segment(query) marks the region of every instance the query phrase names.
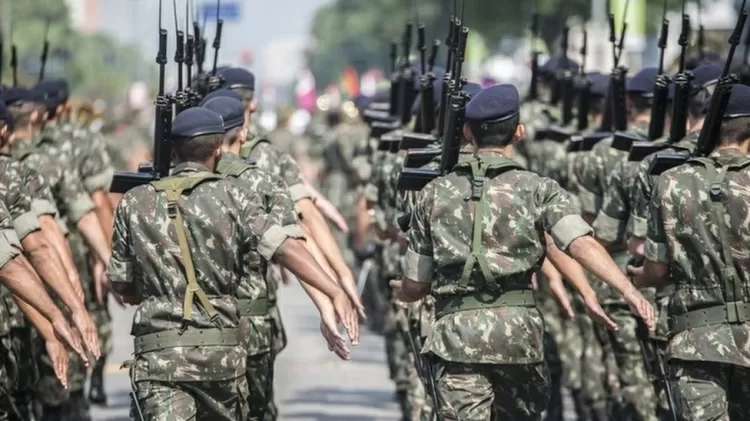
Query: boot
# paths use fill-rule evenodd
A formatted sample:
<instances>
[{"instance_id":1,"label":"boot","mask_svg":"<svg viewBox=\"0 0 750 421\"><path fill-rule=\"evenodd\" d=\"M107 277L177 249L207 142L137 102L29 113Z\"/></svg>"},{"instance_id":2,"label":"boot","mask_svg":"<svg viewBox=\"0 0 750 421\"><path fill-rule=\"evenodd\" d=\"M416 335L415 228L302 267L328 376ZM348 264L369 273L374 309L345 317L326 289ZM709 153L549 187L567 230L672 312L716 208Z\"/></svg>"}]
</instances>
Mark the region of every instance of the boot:
<instances>
[{"instance_id":1,"label":"boot","mask_svg":"<svg viewBox=\"0 0 750 421\"><path fill-rule=\"evenodd\" d=\"M92 404L100 406L107 406L107 398L103 382L103 373L105 365L105 361L104 358L100 358L96 363L92 371L90 381L89 400Z\"/></svg>"},{"instance_id":2,"label":"boot","mask_svg":"<svg viewBox=\"0 0 750 421\"><path fill-rule=\"evenodd\" d=\"M571 390L571 394L574 405L575 411L576 411L577 421L591 421L591 409L582 397L580 388L575 390Z\"/></svg>"}]
</instances>

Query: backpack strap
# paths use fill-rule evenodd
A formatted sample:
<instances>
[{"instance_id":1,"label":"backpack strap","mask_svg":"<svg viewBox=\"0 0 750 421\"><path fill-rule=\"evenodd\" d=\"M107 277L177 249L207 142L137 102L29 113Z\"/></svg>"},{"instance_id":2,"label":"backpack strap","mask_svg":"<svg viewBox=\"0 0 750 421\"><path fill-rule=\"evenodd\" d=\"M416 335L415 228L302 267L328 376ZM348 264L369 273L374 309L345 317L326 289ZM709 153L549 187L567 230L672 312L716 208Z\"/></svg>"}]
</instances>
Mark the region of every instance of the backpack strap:
<instances>
[{"instance_id":1,"label":"backpack strap","mask_svg":"<svg viewBox=\"0 0 750 421\"><path fill-rule=\"evenodd\" d=\"M221 168L221 173L235 178L239 177L246 171L253 168L258 168L254 163L250 163L246 161L237 159L228 164L226 167Z\"/></svg>"},{"instance_id":2,"label":"backpack strap","mask_svg":"<svg viewBox=\"0 0 750 421\"><path fill-rule=\"evenodd\" d=\"M270 141L266 136L262 136L259 134L254 134L253 137L243 144L241 150L241 157L244 159L248 159L252 154L252 153L257 146L262 143L270 143Z\"/></svg>"},{"instance_id":3,"label":"backpack strap","mask_svg":"<svg viewBox=\"0 0 750 421\"><path fill-rule=\"evenodd\" d=\"M740 159L731 161L725 165L721 166L714 160L710 158L699 157L690 159L688 163L696 163L706 168L711 184L709 195L712 202L713 218L718 228L719 240L721 244L723 265L720 276L724 285L724 292L729 324L741 322L737 305L743 301L742 281L740 282L736 271L729 241L729 236L725 222L726 206L724 202L725 197L726 177L728 171L738 171L750 165L750 159L744 157Z\"/></svg>"},{"instance_id":4,"label":"backpack strap","mask_svg":"<svg viewBox=\"0 0 750 421\"><path fill-rule=\"evenodd\" d=\"M461 169L470 166L471 171L470 180L472 187L471 196L466 199L475 202L474 211L471 251L463 269L459 285L465 287L469 285L474 267L478 264L490 290L499 290L500 286L492 274L481 237L484 231L484 219L489 213L489 202L486 196L486 181L488 172L491 172L490 180L505 172L516 169L524 169L520 166L507 158L498 159L477 157L470 161L458 165L453 169Z\"/></svg>"},{"instance_id":5,"label":"backpack strap","mask_svg":"<svg viewBox=\"0 0 750 421\"><path fill-rule=\"evenodd\" d=\"M201 183L211 180L217 180L223 178L219 175L207 172L201 172L194 175L183 177L169 177L149 183L157 190L165 193L167 201L167 209L169 217L175 228L181 253L180 258L183 265L188 283L184 299L183 316L183 328L187 328L187 322L192 321L192 311L194 295L196 297L214 324L221 328L218 318L218 314L205 293L198 283L187 239L184 220L178 204L183 192L190 192Z\"/></svg>"}]
</instances>

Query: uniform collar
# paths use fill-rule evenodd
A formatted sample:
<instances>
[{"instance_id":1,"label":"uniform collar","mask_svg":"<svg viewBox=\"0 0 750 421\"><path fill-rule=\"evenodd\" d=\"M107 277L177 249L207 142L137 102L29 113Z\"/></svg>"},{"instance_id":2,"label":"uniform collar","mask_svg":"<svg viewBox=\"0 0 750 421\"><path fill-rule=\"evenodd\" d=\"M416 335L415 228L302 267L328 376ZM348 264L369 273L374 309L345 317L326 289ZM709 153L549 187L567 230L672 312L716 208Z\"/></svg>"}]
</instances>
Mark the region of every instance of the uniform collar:
<instances>
[{"instance_id":1,"label":"uniform collar","mask_svg":"<svg viewBox=\"0 0 750 421\"><path fill-rule=\"evenodd\" d=\"M737 149L720 149L712 152L709 156L709 158L713 159L717 162L722 165L726 165L732 162L736 162L740 160L745 160L750 159L748 155Z\"/></svg>"},{"instance_id":2,"label":"uniform collar","mask_svg":"<svg viewBox=\"0 0 750 421\"><path fill-rule=\"evenodd\" d=\"M176 165L172 173L174 175L188 175L192 173L203 172L211 172L204 164L195 162L184 162Z\"/></svg>"}]
</instances>

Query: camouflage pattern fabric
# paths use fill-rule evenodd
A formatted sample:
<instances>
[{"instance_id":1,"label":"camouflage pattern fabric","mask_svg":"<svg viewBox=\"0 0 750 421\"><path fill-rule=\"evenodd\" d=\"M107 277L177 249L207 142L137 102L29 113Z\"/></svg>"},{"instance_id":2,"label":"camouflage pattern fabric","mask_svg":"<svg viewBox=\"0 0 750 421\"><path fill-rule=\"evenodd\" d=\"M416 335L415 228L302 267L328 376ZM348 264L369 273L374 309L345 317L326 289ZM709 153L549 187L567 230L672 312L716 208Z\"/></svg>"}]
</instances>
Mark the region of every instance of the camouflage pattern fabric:
<instances>
[{"instance_id":1,"label":"camouflage pattern fabric","mask_svg":"<svg viewBox=\"0 0 750 421\"><path fill-rule=\"evenodd\" d=\"M670 364L672 383L672 388L676 395L675 400L678 419L683 420L707 421L712 420L742 420L750 418L750 404L747 397L750 392L750 370L746 367L723 363L673 360Z\"/></svg>"},{"instance_id":2,"label":"camouflage pattern fabric","mask_svg":"<svg viewBox=\"0 0 750 421\"><path fill-rule=\"evenodd\" d=\"M749 302L747 292L750 281L746 268L750 265L745 249L750 235L747 225L749 196L745 187L750 179L750 171L747 156L738 150L730 149L715 151L707 159L720 166L739 165L736 169L727 172L723 186L723 222L727 237L725 246L719 238L719 222L712 209L714 205L708 194L715 180L703 165L694 162L668 170L660 176L653 193L650 209L648 232L645 248L647 260L669 264L670 279L675 283L676 293L671 297L670 316L676 318L690 311L725 304L727 296L736 295L735 290L728 290L726 285L742 292L729 301ZM750 368L750 354L742 338L748 337L748 321L733 324L721 323L690 327L678 332L673 330L667 352L670 359L728 364ZM724 281L722 273L736 272L733 282ZM728 268L724 260L725 251L733 258L733 265Z\"/></svg>"},{"instance_id":3,"label":"camouflage pattern fabric","mask_svg":"<svg viewBox=\"0 0 750 421\"><path fill-rule=\"evenodd\" d=\"M17 392L18 370L16 356L12 348L12 339L10 335L2 335L0 338L0 375L2 375L2 380L0 380L0 420L5 421L9 421L22 420L23 418L16 405L16 401L15 397Z\"/></svg>"},{"instance_id":4,"label":"camouflage pattern fabric","mask_svg":"<svg viewBox=\"0 0 750 421\"><path fill-rule=\"evenodd\" d=\"M141 406L144 421L204 419L223 421L231 421L244 420L248 413L245 405L248 389L246 381L242 377L234 380L177 382L169 381L143 381L138 384L137 393L137 398ZM135 408L131 404L130 419L139 419Z\"/></svg>"},{"instance_id":5,"label":"camouflage pattern fabric","mask_svg":"<svg viewBox=\"0 0 750 421\"><path fill-rule=\"evenodd\" d=\"M437 381L440 392L439 412L441 419L448 421L501 419L525 421L535 421L540 419L540 415L547 405L548 397L548 375L545 363L527 364L461 364L440 360L436 365Z\"/></svg>"},{"instance_id":6,"label":"camouflage pattern fabric","mask_svg":"<svg viewBox=\"0 0 750 421\"><path fill-rule=\"evenodd\" d=\"M120 171L126 171L133 156L134 151L141 149L150 150L152 146L149 144L148 137L144 131L134 127L129 127L123 131L118 133L110 133L104 136L104 146L114 168Z\"/></svg>"},{"instance_id":7,"label":"camouflage pattern fabric","mask_svg":"<svg viewBox=\"0 0 750 421\"><path fill-rule=\"evenodd\" d=\"M198 282L209 297L223 326L240 328L240 342L235 346L215 346L195 348L177 347L138 354L131 372L137 386L139 399L146 412L167 410L162 401L148 398L155 383L176 393L196 381L206 383L208 390L202 390L199 398L192 392L183 398L185 407L209 412L219 419L236 419L235 404L226 401L224 385L234 384L245 390L240 405L245 417L247 394L246 368L248 323L241 323L235 299L238 286L246 282L245 253L253 250L268 261L289 235L279 218L265 212L262 194L247 189L245 182L232 178L201 183L177 203L182 213ZM183 303L181 297L187 283L180 260L174 254L166 259L157 249L177 250L175 224L170 224L164 196L155 192L153 186L141 186L125 194L116 211L113 255L107 273L112 282L130 284L144 300L137 308L132 331L135 336L164 331L178 331L182 326ZM182 163L174 169L174 178L203 174L207 169L200 164ZM215 329L215 325L204 312L194 311L190 328ZM168 225L169 238L165 238L160 229ZM235 221L252 221L240 225ZM160 248L152 247L156 241ZM147 382L141 390L141 382Z\"/></svg>"}]
</instances>

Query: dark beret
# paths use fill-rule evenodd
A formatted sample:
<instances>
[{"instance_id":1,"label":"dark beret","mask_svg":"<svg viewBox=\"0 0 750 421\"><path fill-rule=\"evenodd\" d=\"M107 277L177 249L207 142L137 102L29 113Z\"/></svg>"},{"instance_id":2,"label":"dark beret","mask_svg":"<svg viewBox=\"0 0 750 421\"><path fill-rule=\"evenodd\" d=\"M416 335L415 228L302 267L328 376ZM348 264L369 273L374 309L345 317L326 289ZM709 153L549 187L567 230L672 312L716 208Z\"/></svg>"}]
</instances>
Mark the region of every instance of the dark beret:
<instances>
[{"instance_id":1,"label":"dark beret","mask_svg":"<svg viewBox=\"0 0 750 421\"><path fill-rule=\"evenodd\" d=\"M481 85L477 83L469 82L464 86L464 90L468 96L469 100L471 99L478 93L483 89Z\"/></svg>"},{"instance_id":2,"label":"dark beret","mask_svg":"<svg viewBox=\"0 0 750 421\"><path fill-rule=\"evenodd\" d=\"M564 57L559 55L555 55L550 57L539 69L541 74L550 75L554 75L557 70L559 69L575 71L579 69L579 64L569 58Z\"/></svg>"},{"instance_id":3,"label":"dark beret","mask_svg":"<svg viewBox=\"0 0 750 421\"><path fill-rule=\"evenodd\" d=\"M33 102L39 99L39 95L29 89L22 87L12 87L7 89L3 93L3 98L5 105L10 105L19 102Z\"/></svg>"},{"instance_id":4,"label":"dark beret","mask_svg":"<svg viewBox=\"0 0 750 421\"><path fill-rule=\"evenodd\" d=\"M231 89L240 88L245 88L254 91L255 87L255 78L252 73L242 68L234 67L225 69L220 72L216 72L224 79L225 84L224 86Z\"/></svg>"},{"instance_id":5,"label":"dark beret","mask_svg":"<svg viewBox=\"0 0 750 421\"><path fill-rule=\"evenodd\" d=\"M202 106L210 100L214 98L226 97L238 100L238 101L242 101L242 96L238 93L230 89L225 88L221 88L208 94L203 98L199 104L199 106Z\"/></svg>"},{"instance_id":6,"label":"dark beret","mask_svg":"<svg viewBox=\"0 0 750 421\"><path fill-rule=\"evenodd\" d=\"M514 116L519 113L520 105L520 100L518 91L515 86L508 84L500 84L485 89L476 94L466 107L466 119L474 121L493 121L498 122Z\"/></svg>"},{"instance_id":7,"label":"dark beret","mask_svg":"<svg viewBox=\"0 0 750 421\"><path fill-rule=\"evenodd\" d=\"M0 101L0 121L4 121L7 126L9 131L13 131L13 120L12 116L10 112L2 101Z\"/></svg>"},{"instance_id":8,"label":"dark beret","mask_svg":"<svg viewBox=\"0 0 750 421\"><path fill-rule=\"evenodd\" d=\"M642 69L633 76L626 84L626 92L629 94L653 94L654 85L656 78L659 74L657 68L653 67L648 67Z\"/></svg>"},{"instance_id":9,"label":"dark beret","mask_svg":"<svg viewBox=\"0 0 750 421\"><path fill-rule=\"evenodd\" d=\"M733 85L732 86L732 91L725 111L722 119L729 119L750 116L750 87L738 83ZM704 102L702 108L702 113L706 114L711 102L711 98L710 98Z\"/></svg>"},{"instance_id":10,"label":"dark beret","mask_svg":"<svg viewBox=\"0 0 750 421\"><path fill-rule=\"evenodd\" d=\"M605 97L607 96L610 79L610 76L599 73L594 73L589 75L590 89L590 95L594 97Z\"/></svg>"},{"instance_id":11,"label":"dark beret","mask_svg":"<svg viewBox=\"0 0 750 421\"><path fill-rule=\"evenodd\" d=\"M699 66L692 71L694 78L692 83L695 88L699 89L708 84L717 81L721 75L723 71L722 67L714 63L710 63Z\"/></svg>"},{"instance_id":12,"label":"dark beret","mask_svg":"<svg viewBox=\"0 0 750 421\"><path fill-rule=\"evenodd\" d=\"M171 135L181 138L190 138L203 135L216 134L224 134L225 132L223 120L218 114L206 108L200 107L195 107L186 110L177 115L172 124Z\"/></svg>"},{"instance_id":13,"label":"dark beret","mask_svg":"<svg viewBox=\"0 0 750 421\"><path fill-rule=\"evenodd\" d=\"M245 109L243 103L239 100L227 97L219 97L211 99L201 106L201 107L211 110L222 118L225 130L227 131L243 125L245 120Z\"/></svg>"}]
</instances>

